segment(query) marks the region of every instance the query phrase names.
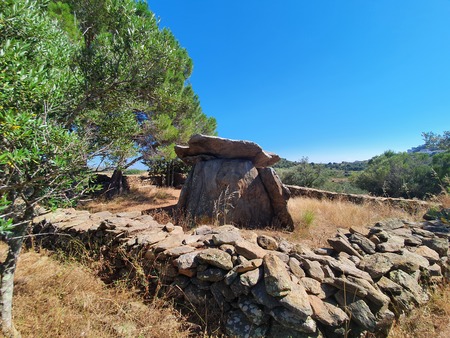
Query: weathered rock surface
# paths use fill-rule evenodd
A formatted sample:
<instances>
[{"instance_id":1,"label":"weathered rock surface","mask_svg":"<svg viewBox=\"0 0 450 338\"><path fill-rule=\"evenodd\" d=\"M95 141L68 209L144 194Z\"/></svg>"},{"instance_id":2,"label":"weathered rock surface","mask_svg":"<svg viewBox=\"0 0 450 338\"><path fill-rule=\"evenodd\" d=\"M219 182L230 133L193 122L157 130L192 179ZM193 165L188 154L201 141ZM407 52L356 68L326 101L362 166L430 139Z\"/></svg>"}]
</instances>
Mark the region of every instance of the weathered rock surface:
<instances>
[{"instance_id":1,"label":"weathered rock surface","mask_svg":"<svg viewBox=\"0 0 450 338\"><path fill-rule=\"evenodd\" d=\"M287 209L287 201L290 196L289 190L285 187L272 169L266 167L275 163L280 159L277 155L264 152L259 146L251 142L230 140L216 137L200 135L193 135L187 147L177 146L176 151L179 157L187 163L193 163L194 165L183 187L177 207L194 220L206 218L217 221L221 224L228 223L255 228L269 226L293 230L293 221Z\"/></svg>"},{"instance_id":2,"label":"weathered rock surface","mask_svg":"<svg viewBox=\"0 0 450 338\"><path fill-rule=\"evenodd\" d=\"M171 224L159 225L149 215L100 213L92 214L69 209L37 217L33 233L61 232L70 236L37 236L39 246L53 248L65 248L69 239L76 237L91 247L109 248L101 253L108 259L110 254L113 269L116 263L118 272L124 273L135 266L119 260L125 252L142 265L145 273L152 277L156 274L168 286L169 294L186 300L195 306L203 306L213 301L225 314L224 330L228 335L243 337L357 337L371 333L379 337L386 337L395 317L427 302L429 297L421 282L438 282L450 275L448 252L448 239L439 233L421 229L419 224L410 225L401 221L381 222L366 232L353 229L350 234L341 229L331 241L333 249L312 250L305 246L241 231L230 225L218 227L202 226L188 234L180 232L180 227ZM381 245L393 239L396 244L395 252L389 252ZM371 244L370 239L377 241L377 245ZM432 227L429 222L422 226ZM121 250L118 256L114 250Z\"/></svg>"},{"instance_id":3,"label":"weathered rock surface","mask_svg":"<svg viewBox=\"0 0 450 338\"><path fill-rule=\"evenodd\" d=\"M279 156L273 153L265 152L258 144L248 141L234 140L212 136L198 134L193 136L192 136L188 143L188 146L176 146L175 151L178 157L189 164L194 164L201 160L205 159L203 155L209 156L207 158L240 159L246 159L251 161L255 167L267 167L271 166L279 161Z\"/></svg>"}]
</instances>

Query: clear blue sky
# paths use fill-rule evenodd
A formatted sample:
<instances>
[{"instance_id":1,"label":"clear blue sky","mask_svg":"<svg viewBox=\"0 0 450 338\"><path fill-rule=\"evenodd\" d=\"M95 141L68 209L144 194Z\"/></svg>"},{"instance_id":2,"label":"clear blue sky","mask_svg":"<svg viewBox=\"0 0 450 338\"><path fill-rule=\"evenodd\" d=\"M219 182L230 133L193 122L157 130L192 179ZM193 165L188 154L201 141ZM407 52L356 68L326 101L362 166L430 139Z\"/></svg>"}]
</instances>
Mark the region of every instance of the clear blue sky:
<instances>
[{"instance_id":1,"label":"clear blue sky","mask_svg":"<svg viewBox=\"0 0 450 338\"><path fill-rule=\"evenodd\" d=\"M279 0L149 0L149 7L160 20L160 27L168 27L193 59L194 71L190 81L199 96L204 113L217 119L219 136L253 141L285 158L296 161L306 155L313 162L336 162L368 159L387 150L403 151L423 143L421 133L425 131L443 132L450 129L450 2L441 0L426 1L422 0Z\"/></svg>"}]
</instances>

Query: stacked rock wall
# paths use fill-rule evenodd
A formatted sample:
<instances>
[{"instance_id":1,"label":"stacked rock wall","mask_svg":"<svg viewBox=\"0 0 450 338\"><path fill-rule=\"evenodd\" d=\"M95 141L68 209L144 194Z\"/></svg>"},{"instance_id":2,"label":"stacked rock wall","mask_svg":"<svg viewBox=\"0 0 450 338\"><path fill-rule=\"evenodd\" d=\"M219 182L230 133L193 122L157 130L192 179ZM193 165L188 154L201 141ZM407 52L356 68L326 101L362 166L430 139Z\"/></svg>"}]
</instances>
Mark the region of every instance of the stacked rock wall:
<instances>
[{"instance_id":1,"label":"stacked rock wall","mask_svg":"<svg viewBox=\"0 0 450 338\"><path fill-rule=\"evenodd\" d=\"M291 185L286 185L290 192L292 197L304 197L322 200L347 201L356 204L361 204L384 205L405 210L410 213L414 213L421 212L432 206L436 206L438 204L414 199L393 198L385 197L379 197L364 195L341 193L333 192L310 188Z\"/></svg>"},{"instance_id":2,"label":"stacked rock wall","mask_svg":"<svg viewBox=\"0 0 450 338\"><path fill-rule=\"evenodd\" d=\"M34 233L54 232L49 236L39 236L42 246L68 248L67 242L77 238L89 246L101 248L103 252L120 250L129 256L121 260L114 255L116 271L126 276L136 266L129 261L138 261L147 276L160 275L170 290L174 290L192 304L200 306L213 300L226 316L225 329L227 335L243 337L357 337L364 332L372 332L381 337L386 336L395 317L427 302L429 298L428 287L449 277L448 251L449 228L445 225L431 222L421 223L406 223L399 220L381 222L365 232L339 230L334 238L329 238L330 247L313 250L300 244L294 244L282 239L242 231L230 225L218 227L202 226L189 233L184 233L182 228L171 224L161 225L154 221L151 216L138 213L123 213L114 215L107 212L93 214L68 209L37 217L34 222Z\"/></svg>"}]
</instances>

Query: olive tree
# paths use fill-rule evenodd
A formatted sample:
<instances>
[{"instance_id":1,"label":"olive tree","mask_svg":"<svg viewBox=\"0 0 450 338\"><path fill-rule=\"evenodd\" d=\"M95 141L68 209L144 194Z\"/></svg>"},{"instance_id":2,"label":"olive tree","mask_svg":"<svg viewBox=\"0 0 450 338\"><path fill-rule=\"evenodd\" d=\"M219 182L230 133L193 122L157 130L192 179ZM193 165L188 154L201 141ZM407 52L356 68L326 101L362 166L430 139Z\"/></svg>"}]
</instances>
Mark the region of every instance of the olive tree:
<instances>
[{"instance_id":1,"label":"olive tree","mask_svg":"<svg viewBox=\"0 0 450 338\"><path fill-rule=\"evenodd\" d=\"M53 204L57 202L70 202L73 197L85 189L88 179L85 169L86 157L84 153L87 145L75 132L67 129L59 121L63 121L65 112L75 105L81 92L80 83L81 75L71 66L76 49L67 36L52 21L46 13L46 3L30 0L5 0L0 3L0 188L0 226L1 238L8 246L7 256L0 264L1 281L0 288L0 307L2 331L10 337L15 334L12 318L13 281L16 263L27 228L38 205Z\"/></svg>"}]
</instances>

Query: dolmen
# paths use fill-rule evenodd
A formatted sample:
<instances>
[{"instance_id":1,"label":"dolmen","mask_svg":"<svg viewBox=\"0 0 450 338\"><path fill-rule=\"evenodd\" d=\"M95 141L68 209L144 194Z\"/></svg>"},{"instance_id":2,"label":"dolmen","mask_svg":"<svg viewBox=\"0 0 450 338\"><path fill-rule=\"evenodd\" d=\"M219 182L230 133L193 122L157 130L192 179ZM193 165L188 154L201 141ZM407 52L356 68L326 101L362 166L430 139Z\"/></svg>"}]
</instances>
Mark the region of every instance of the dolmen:
<instances>
[{"instance_id":1,"label":"dolmen","mask_svg":"<svg viewBox=\"0 0 450 338\"><path fill-rule=\"evenodd\" d=\"M187 164L193 166L182 189L177 207L180 213L195 223L204 223L213 221L217 224L232 224L240 227L255 228L270 227L293 231L293 221L287 209L287 202L290 196L290 192L283 184L271 166L281 159L276 154L264 151L258 144L248 141L235 140L198 134L191 137L187 146L176 145L175 150L178 157Z\"/></svg>"}]
</instances>

